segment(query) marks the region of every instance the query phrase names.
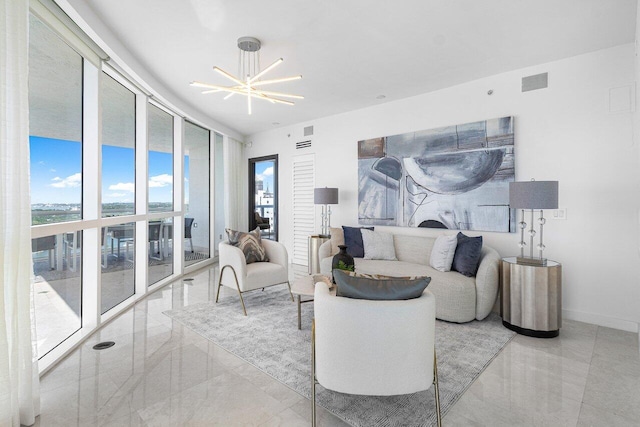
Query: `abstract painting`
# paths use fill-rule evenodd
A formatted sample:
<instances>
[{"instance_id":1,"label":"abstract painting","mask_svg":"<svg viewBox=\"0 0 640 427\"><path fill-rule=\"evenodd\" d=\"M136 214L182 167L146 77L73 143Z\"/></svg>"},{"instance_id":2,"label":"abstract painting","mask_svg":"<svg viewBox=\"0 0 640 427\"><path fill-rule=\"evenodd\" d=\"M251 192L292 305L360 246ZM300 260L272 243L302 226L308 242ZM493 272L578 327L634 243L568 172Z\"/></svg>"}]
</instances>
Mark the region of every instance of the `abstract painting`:
<instances>
[{"instance_id":1,"label":"abstract painting","mask_svg":"<svg viewBox=\"0 0 640 427\"><path fill-rule=\"evenodd\" d=\"M361 225L379 225L501 232L515 232L515 213L509 209L508 186L515 178L513 116L366 140L358 141L359 221Z\"/></svg>"}]
</instances>

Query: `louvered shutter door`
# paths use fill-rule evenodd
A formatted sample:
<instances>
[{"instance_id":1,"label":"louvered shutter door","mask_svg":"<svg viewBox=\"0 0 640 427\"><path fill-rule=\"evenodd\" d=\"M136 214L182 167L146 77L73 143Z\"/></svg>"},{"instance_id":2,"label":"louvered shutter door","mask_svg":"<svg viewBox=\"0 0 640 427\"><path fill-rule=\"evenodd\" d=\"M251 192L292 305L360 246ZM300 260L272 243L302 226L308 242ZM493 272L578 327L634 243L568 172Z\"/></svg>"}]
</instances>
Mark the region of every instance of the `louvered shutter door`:
<instances>
[{"instance_id":1,"label":"louvered shutter door","mask_svg":"<svg viewBox=\"0 0 640 427\"><path fill-rule=\"evenodd\" d=\"M295 156L293 160L293 215L294 237L293 260L293 264L308 265L308 239L310 235L314 234L315 228L315 207L313 197L314 197L315 175L314 155L305 155Z\"/></svg>"}]
</instances>

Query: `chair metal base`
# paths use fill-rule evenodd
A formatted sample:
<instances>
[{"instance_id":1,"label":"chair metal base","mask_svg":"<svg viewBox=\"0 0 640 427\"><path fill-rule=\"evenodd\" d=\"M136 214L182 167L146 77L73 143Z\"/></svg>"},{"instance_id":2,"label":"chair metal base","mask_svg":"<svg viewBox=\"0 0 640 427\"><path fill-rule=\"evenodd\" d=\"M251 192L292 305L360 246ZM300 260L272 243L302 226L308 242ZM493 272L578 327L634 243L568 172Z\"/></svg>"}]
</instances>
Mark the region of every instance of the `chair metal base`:
<instances>
[{"instance_id":1,"label":"chair metal base","mask_svg":"<svg viewBox=\"0 0 640 427\"><path fill-rule=\"evenodd\" d=\"M239 282L234 268L230 265L226 265L221 268L218 284L218 288L216 294L216 298L215 302L217 303L219 299L220 290L222 285L222 279L225 269L230 268L233 273L234 279L236 284L236 288L238 292L243 310L244 315L247 316L246 308L243 299L242 294L248 292L252 291L241 291L239 286ZM292 303L294 299L289 281L281 283L287 283ZM256 290L260 289L264 290L264 288L257 288Z\"/></svg>"},{"instance_id":2,"label":"chair metal base","mask_svg":"<svg viewBox=\"0 0 640 427\"><path fill-rule=\"evenodd\" d=\"M312 367L311 372L312 392L311 390L312 412L311 421L313 427L316 427L316 386L318 383L316 376L315 346L315 319L313 319L312 324L311 363ZM434 378L433 382L434 388L434 395L436 407L437 425L438 427L442 427L441 408L440 404L438 379L437 364L437 360L435 348L434 349Z\"/></svg>"}]
</instances>

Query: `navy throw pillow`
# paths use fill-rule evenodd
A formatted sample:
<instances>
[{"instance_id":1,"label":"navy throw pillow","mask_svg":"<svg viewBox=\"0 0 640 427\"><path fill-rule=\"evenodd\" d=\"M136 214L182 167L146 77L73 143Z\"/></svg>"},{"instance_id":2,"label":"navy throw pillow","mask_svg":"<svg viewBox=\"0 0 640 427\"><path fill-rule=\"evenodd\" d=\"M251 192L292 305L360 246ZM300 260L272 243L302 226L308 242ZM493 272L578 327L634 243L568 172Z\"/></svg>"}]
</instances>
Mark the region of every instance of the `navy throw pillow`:
<instances>
[{"instance_id":1,"label":"navy throw pillow","mask_svg":"<svg viewBox=\"0 0 640 427\"><path fill-rule=\"evenodd\" d=\"M482 236L474 237L467 236L460 232L457 234L457 244L451 269L460 273L468 277L474 277L477 272L480 260L482 245Z\"/></svg>"},{"instance_id":2,"label":"navy throw pillow","mask_svg":"<svg viewBox=\"0 0 640 427\"><path fill-rule=\"evenodd\" d=\"M374 227L351 227L343 226L345 244L347 247L347 253L355 258L364 258L364 246L362 237L361 228L364 228L370 230L374 230Z\"/></svg>"}]
</instances>

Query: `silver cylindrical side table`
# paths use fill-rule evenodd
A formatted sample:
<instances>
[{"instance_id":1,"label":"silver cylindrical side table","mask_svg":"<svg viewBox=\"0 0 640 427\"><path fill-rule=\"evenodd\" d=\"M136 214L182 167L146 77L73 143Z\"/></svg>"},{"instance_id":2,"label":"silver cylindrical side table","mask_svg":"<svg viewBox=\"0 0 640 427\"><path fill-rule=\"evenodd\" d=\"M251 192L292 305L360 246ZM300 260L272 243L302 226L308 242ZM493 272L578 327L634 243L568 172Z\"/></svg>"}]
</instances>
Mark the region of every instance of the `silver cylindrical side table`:
<instances>
[{"instance_id":1,"label":"silver cylindrical side table","mask_svg":"<svg viewBox=\"0 0 640 427\"><path fill-rule=\"evenodd\" d=\"M504 326L518 333L529 336L549 338L558 336L561 327L562 315L561 296L562 268L560 263L549 260L546 266L523 265L516 262L516 257L502 258L501 281L501 313Z\"/></svg>"},{"instance_id":2,"label":"silver cylindrical side table","mask_svg":"<svg viewBox=\"0 0 640 427\"><path fill-rule=\"evenodd\" d=\"M309 235L308 261L308 274L316 274L320 273L320 261L318 256L319 249L322 244L330 239L330 235Z\"/></svg>"}]
</instances>

